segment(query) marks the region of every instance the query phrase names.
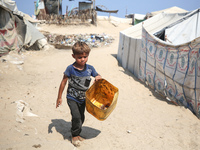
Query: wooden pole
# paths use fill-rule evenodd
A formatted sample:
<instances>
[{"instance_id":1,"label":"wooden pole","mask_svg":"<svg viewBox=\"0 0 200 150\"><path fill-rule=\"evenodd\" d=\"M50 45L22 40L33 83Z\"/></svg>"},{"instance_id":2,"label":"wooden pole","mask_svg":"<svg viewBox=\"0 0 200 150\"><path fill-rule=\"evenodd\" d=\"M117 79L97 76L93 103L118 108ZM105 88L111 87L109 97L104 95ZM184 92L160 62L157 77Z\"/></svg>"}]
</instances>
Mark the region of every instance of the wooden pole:
<instances>
[{"instance_id":1,"label":"wooden pole","mask_svg":"<svg viewBox=\"0 0 200 150\"><path fill-rule=\"evenodd\" d=\"M58 15L59 17L59 12L60 0L58 0Z\"/></svg>"},{"instance_id":2,"label":"wooden pole","mask_svg":"<svg viewBox=\"0 0 200 150\"><path fill-rule=\"evenodd\" d=\"M93 9L95 9L95 0L93 0Z\"/></svg>"}]
</instances>

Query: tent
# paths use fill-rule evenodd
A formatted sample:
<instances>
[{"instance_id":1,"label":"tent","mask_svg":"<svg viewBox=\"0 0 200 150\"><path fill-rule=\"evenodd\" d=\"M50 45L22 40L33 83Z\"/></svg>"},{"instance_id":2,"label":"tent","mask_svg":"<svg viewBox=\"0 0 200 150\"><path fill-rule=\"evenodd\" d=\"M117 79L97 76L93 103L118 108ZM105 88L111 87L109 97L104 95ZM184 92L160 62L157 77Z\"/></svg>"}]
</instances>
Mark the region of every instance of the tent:
<instances>
[{"instance_id":1,"label":"tent","mask_svg":"<svg viewBox=\"0 0 200 150\"><path fill-rule=\"evenodd\" d=\"M179 13L171 14L165 13L161 13L144 21L127 29L120 32L119 42L117 58L119 62L120 63L121 63L123 68L127 69L131 72L137 77L138 77L139 71L139 64L141 47L142 37L142 24L144 24L145 29L150 33L152 34L157 32L167 26L171 24L180 19L188 13Z\"/></svg>"},{"instance_id":2,"label":"tent","mask_svg":"<svg viewBox=\"0 0 200 150\"><path fill-rule=\"evenodd\" d=\"M140 14L129 14L124 17L129 18L133 19L132 20L132 25L135 25L145 20L146 20L146 15Z\"/></svg>"},{"instance_id":3,"label":"tent","mask_svg":"<svg viewBox=\"0 0 200 150\"><path fill-rule=\"evenodd\" d=\"M200 54L200 9L197 9L170 25L159 31L153 35L146 30L145 27L143 28L142 41L140 72L138 78L144 82L147 82L150 87L157 91L157 92L167 96L170 100L180 105L182 105L188 108L200 119ZM158 38L161 33L164 34L164 41Z\"/></svg>"},{"instance_id":4,"label":"tent","mask_svg":"<svg viewBox=\"0 0 200 150\"><path fill-rule=\"evenodd\" d=\"M16 5L14 1L8 0L0 0L0 56L7 54L10 51L15 50L20 51L22 47L30 48L31 47L35 45L40 49L41 48L47 43L43 34L42 34L36 29L34 25L29 22L26 18L27 18L25 14L19 11L18 10Z\"/></svg>"},{"instance_id":5,"label":"tent","mask_svg":"<svg viewBox=\"0 0 200 150\"><path fill-rule=\"evenodd\" d=\"M184 13L189 12L181 8L174 6L175 7L171 7L163 10L155 11L150 13L150 16L154 16L161 13Z\"/></svg>"},{"instance_id":6,"label":"tent","mask_svg":"<svg viewBox=\"0 0 200 150\"><path fill-rule=\"evenodd\" d=\"M200 83L200 60L199 54L200 52L200 8L194 11L186 13L173 14L161 13L145 21L121 32L120 33L120 37L117 58L122 65L123 68L127 69L142 81L146 83L157 92L165 96L170 100L180 105L182 105L188 108L200 119Z\"/></svg>"}]
</instances>

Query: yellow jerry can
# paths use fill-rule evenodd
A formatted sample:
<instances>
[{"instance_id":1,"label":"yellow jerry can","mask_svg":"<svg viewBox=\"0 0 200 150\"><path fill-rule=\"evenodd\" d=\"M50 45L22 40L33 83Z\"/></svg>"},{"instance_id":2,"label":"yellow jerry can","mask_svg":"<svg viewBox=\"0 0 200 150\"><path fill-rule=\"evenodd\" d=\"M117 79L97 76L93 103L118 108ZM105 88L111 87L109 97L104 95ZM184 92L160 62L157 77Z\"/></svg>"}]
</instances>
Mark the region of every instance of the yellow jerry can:
<instances>
[{"instance_id":1,"label":"yellow jerry can","mask_svg":"<svg viewBox=\"0 0 200 150\"><path fill-rule=\"evenodd\" d=\"M104 120L109 116L116 106L119 92L118 88L114 86L106 80L105 79L101 79L97 81L86 91L86 110L95 117L99 120L103 121Z\"/></svg>"}]
</instances>

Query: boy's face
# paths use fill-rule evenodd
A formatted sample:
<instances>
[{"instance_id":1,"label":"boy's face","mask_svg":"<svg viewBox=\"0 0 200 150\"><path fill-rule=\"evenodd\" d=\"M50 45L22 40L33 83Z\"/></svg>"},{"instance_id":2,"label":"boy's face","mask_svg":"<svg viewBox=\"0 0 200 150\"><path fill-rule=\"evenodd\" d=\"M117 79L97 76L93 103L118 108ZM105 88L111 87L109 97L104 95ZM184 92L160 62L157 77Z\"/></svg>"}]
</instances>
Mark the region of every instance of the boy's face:
<instances>
[{"instance_id":1,"label":"boy's face","mask_svg":"<svg viewBox=\"0 0 200 150\"><path fill-rule=\"evenodd\" d=\"M88 60L89 53L83 53L81 54L72 54L73 58L75 59L77 64L81 66L84 66Z\"/></svg>"}]
</instances>

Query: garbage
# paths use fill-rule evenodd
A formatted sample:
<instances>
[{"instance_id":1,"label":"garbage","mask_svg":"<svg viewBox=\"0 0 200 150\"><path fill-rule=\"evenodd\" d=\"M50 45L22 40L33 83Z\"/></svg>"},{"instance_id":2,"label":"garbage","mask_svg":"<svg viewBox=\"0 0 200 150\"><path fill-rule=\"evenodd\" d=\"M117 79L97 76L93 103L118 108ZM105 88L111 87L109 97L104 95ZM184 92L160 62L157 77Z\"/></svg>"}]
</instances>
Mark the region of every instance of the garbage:
<instances>
[{"instance_id":1,"label":"garbage","mask_svg":"<svg viewBox=\"0 0 200 150\"><path fill-rule=\"evenodd\" d=\"M11 52L10 51L9 55L6 55L4 59L5 60L1 62L4 62L9 61L11 63L15 65L20 65L24 64L24 58L21 56L17 54L15 54Z\"/></svg>"},{"instance_id":2,"label":"garbage","mask_svg":"<svg viewBox=\"0 0 200 150\"><path fill-rule=\"evenodd\" d=\"M108 45L112 43L114 39L114 38L104 33L102 34L82 34L64 35L52 34L48 32L45 32L43 33L46 38L47 38L47 42L52 45L59 49L62 48L69 48L69 49L78 41L84 42L87 43L90 48L100 47Z\"/></svg>"},{"instance_id":3,"label":"garbage","mask_svg":"<svg viewBox=\"0 0 200 150\"><path fill-rule=\"evenodd\" d=\"M131 130L127 130L127 133L131 133L132 131Z\"/></svg>"},{"instance_id":4,"label":"garbage","mask_svg":"<svg viewBox=\"0 0 200 150\"><path fill-rule=\"evenodd\" d=\"M22 123L24 122L24 116L27 116L38 117L38 116L30 112L32 110L29 108L29 104L22 100L19 100L12 103L16 103L17 104L16 109L17 107L16 115L17 113L16 117L16 121Z\"/></svg>"},{"instance_id":5,"label":"garbage","mask_svg":"<svg viewBox=\"0 0 200 150\"><path fill-rule=\"evenodd\" d=\"M41 148L41 144L36 144L31 147L37 148Z\"/></svg>"}]
</instances>

